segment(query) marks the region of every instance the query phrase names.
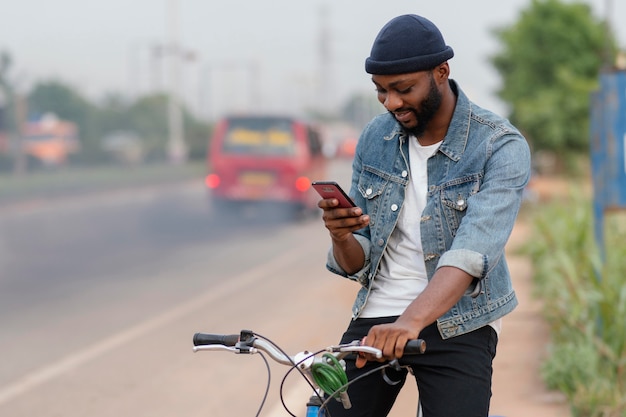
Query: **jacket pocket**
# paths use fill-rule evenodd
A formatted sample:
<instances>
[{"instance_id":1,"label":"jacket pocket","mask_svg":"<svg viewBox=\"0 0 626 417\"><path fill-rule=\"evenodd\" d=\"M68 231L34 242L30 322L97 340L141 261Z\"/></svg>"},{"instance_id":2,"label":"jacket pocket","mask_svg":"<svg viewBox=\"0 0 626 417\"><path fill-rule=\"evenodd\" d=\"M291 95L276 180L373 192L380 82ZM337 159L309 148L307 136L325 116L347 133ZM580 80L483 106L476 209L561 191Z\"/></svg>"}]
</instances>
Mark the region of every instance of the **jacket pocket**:
<instances>
[{"instance_id":1,"label":"jacket pocket","mask_svg":"<svg viewBox=\"0 0 626 417\"><path fill-rule=\"evenodd\" d=\"M441 203L446 223L453 237L455 236L468 207L468 202L471 196L477 193L480 187L481 176L478 173L473 175L464 177L446 183L441 186Z\"/></svg>"},{"instance_id":2,"label":"jacket pocket","mask_svg":"<svg viewBox=\"0 0 626 417\"><path fill-rule=\"evenodd\" d=\"M370 226L372 226L378 222L378 215L381 211L380 207L383 193L385 192L389 180L379 173L366 167L365 166L359 177L358 184L358 190L361 196L365 199L366 205L366 212L370 217Z\"/></svg>"},{"instance_id":3,"label":"jacket pocket","mask_svg":"<svg viewBox=\"0 0 626 417\"><path fill-rule=\"evenodd\" d=\"M383 193L386 186L388 182L383 176L373 170L369 170L366 166L362 172L361 172L358 183L358 189L361 195L367 200L371 200L379 196Z\"/></svg>"}]
</instances>

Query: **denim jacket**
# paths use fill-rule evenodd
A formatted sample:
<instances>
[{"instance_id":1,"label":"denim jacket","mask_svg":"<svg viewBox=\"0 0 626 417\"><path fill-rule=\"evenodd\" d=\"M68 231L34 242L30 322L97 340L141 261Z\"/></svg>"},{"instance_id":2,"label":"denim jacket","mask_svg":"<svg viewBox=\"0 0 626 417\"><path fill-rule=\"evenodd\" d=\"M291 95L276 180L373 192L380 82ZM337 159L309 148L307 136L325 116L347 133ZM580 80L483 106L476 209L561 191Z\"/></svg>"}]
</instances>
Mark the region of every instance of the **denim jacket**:
<instances>
[{"instance_id":1,"label":"denim jacket","mask_svg":"<svg viewBox=\"0 0 626 417\"><path fill-rule=\"evenodd\" d=\"M511 312L518 304L503 251L511 232L521 204L523 190L529 179L530 169L530 152L526 140L507 120L477 106L468 99L454 81L449 81L457 96L457 104L446 135L439 149L428 161L428 185L426 206L421 215L420 225L425 265L429 281L438 267L446 266L457 267L475 277L476 292L465 294L457 304L436 321L443 339L475 330ZM403 204L405 191L409 181L408 138L392 115L388 113L377 116L364 128L358 143L354 159L350 195L354 201L370 218L370 226L353 233L364 250L366 259L364 268L350 276L337 263L330 249L326 267L332 272L359 282L362 286L353 307L353 318L357 318L366 301L387 244Z\"/></svg>"}]
</instances>

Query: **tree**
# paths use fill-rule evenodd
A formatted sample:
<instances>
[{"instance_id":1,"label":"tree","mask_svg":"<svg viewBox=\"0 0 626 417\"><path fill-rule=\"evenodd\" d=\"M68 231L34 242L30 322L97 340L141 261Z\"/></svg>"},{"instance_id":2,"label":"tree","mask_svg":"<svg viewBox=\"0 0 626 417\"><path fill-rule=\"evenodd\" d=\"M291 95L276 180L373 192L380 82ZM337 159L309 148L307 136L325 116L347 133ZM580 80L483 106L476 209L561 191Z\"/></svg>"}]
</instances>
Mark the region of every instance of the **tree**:
<instances>
[{"instance_id":1,"label":"tree","mask_svg":"<svg viewBox=\"0 0 626 417\"><path fill-rule=\"evenodd\" d=\"M35 118L49 112L56 114L59 118L75 122L78 126L82 146L80 154L73 159L85 163L96 163L107 161L109 157L103 149L102 141L106 136L119 131L130 132L140 137L149 158L153 160L164 160L166 156L168 129L167 109L168 97L164 94L155 94L142 97L130 103L120 94L110 93L98 104L94 104L82 96L79 91L57 80L38 83L28 96L29 117ZM196 120L184 109L185 124L187 127L186 138L190 143L194 157L203 158L211 127Z\"/></svg>"},{"instance_id":2,"label":"tree","mask_svg":"<svg viewBox=\"0 0 626 417\"><path fill-rule=\"evenodd\" d=\"M155 94L142 97L130 107L129 112L131 120L131 126L142 138L149 154L150 158L165 159L166 155L168 132L168 121L167 116L168 97L164 94Z\"/></svg>"},{"instance_id":3,"label":"tree","mask_svg":"<svg viewBox=\"0 0 626 417\"><path fill-rule=\"evenodd\" d=\"M611 62L615 55L616 45L614 36L608 32L606 24L594 17L589 5L579 2L567 3L557 0L532 0L528 8L522 11L518 21L513 26L494 29L494 34L504 47L500 52L491 57L491 62L502 77L502 87L497 93L511 108L510 120L521 129L535 150L547 150L562 155L572 152L584 152L588 151L589 131L590 93L596 88L599 72L604 64Z\"/></svg>"},{"instance_id":4,"label":"tree","mask_svg":"<svg viewBox=\"0 0 626 417\"><path fill-rule=\"evenodd\" d=\"M0 171L6 171L11 165L11 160L9 154L9 138L8 134L9 128L9 101L11 94L10 88L7 79L7 74L11 64L11 60L9 54L3 51L0 51Z\"/></svg>"},{"instance_id":5,"label":"tree","mask_svg":"<svg viewBox=\"0 0 626 417\"><path fill-rule=\"evenodd\" d=\"M15 98L15 93L13 84L11 81L10 73L13 65L13 60L11 55L6 51L0 50L0 133L5 134L15 129L15 125L14 121L15 115L13 110Z\"/></svg>"},{"instance_id":6,"label":"tree","mask_svg":"<svg viewBox=\"0 0 626 417\"><path fill-rule=\"evenodd\" d=\"M28 103L29 117L36 117L49 112L53 112L62 119L71 120L77 123L83 130L87 128L89 123L89 119L95 109L93 105L72 87L58 81L47 81L38 83L29 94L28 99Z\"/></svg>"},{"instance_id":7,"label":"tree","mask_svg":"<svg viewBox=\"0 0 626 417\"><path fill-rule=\"evenodd\" d=\"M0 51L0 89L6 92L6 91L10 90L8 78L8 73L10 68L12 64L12 59L8 52Z\"/></svg>"},{"instance_id":8,"label":"tree","mask_svg":"<svg viewBox=\"0 0 626 417\"><path fill-rule=\"evenodd\" d=\"M121 94L115 93L108 93L98 106L96 121L97 129L100 137L113 131L128 130L132 128L131 123L130 106L128 102Z\"/></svg>"}]
</instances>

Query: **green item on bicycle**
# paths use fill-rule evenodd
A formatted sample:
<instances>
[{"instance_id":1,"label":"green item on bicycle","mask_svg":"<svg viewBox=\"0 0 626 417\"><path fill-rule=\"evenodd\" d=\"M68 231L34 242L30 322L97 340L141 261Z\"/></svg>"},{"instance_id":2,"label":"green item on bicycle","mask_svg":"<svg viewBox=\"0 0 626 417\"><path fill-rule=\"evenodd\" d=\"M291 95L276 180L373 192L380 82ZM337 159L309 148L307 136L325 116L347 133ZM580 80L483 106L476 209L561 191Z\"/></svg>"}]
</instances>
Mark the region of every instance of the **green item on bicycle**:
<instances>
[{"instance_id":1,"label":"green item on bicycle","mask_svg":"<svg viewBox=\"0 0 626 417\"><path fill-rule=\"evenodd\" d=\"M328 395L333 395L334 398L339 398L340 393L347 390L348 379L342 365L334 355L326 353L321 357L326 358L327 362L314 364L311 368L311 371L313 378L318 386Z\"/></svg>"}]
</instances>

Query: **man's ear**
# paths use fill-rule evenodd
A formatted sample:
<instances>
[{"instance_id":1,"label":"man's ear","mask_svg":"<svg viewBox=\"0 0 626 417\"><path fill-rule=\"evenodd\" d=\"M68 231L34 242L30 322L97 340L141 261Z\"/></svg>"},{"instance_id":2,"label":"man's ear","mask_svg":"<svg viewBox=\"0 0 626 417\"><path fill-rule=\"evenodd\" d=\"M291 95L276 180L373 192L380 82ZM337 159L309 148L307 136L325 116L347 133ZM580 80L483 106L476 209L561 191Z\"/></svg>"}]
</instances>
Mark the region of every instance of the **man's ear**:
<instances>
[{"instance_id":1,"label":"man's ear","mask_svg":"<svg viewBox=\"0 0 626 417\"><path fill-rule=\"evenodd\" d=\"M437 66L433 71L433 75L436 83L441 84L439 83L447 82L450 73L450 69L447 61Z\"/></svg>"}]
</instances>

